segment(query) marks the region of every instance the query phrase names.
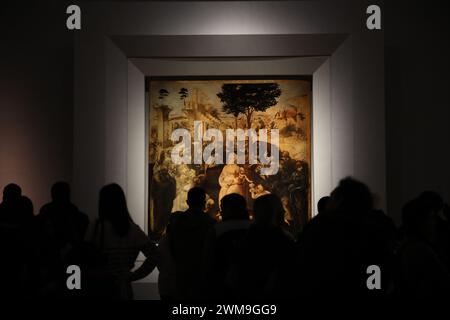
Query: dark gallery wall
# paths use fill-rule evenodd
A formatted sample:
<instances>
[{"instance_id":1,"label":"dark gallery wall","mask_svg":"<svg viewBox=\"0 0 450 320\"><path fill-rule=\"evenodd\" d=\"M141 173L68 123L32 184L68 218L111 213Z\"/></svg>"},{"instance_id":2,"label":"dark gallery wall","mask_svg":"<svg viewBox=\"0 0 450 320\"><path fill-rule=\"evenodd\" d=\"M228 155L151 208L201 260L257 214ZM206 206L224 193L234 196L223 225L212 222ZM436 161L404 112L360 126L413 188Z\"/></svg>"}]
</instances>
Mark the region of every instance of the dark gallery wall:
<instances>
[{"instance_id":1,"label":"dark gallery wall","mask_svg":"<svg viewBox=\"0 0 450 320\"><path fill-rule=\"evenodd\" d=\"M73 34L65 29L65 4L55 1L41 3L1 4L0 14L0 189L10 182L18 182L38 207L49 199L48 189L55 180L73 181ZM449 76L448 17L445 2L421 2L414 4L410 1L386 1L383 10L385 38L386 115L387 175L388 208L392 216L398 217L401 204L424 189L433 189L440 192L450 201L450 154L447 141L450 137Z\"/></svg>"},{"instance_id":2,"label":"dark gallery wall","mask_svg":"<svg viewBox=\"0 0 450 320\"><path fill-rule=\"evenodd\" d=\"M55 2L14 4L2 3L0 10L0 179L0 189L10 182L15 182L21 185L24 191L35 203L35 210L50 198L48 189L55 180L72 180L72 111L73 71L72 34L65 30L65 5Z\"/></svg>"},{"instance_id":3,"label":"dark gallery wall","mask_svg":"<svg viewBox=\"0 0 450 320\"><path fill-rule=\"evenodd\" d=\"M386 1L385 14L385 42L386 98L387 180L388 208L390 212L398 212L405 201L410 199L425 189L435 190L441 193L450 202L450 91L450 61L449 36L450 24L448 2L440 1Z\"/></svg>"}]
</instances>

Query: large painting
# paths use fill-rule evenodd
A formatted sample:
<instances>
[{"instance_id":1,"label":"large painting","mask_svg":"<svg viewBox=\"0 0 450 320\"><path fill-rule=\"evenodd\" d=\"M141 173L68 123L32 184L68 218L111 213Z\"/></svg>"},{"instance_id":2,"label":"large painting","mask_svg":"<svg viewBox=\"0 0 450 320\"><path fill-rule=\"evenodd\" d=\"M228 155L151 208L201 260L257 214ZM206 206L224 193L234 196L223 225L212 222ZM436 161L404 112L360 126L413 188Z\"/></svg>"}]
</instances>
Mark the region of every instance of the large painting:
<instances>
[{"instance_id":1,"label":"large painting","mask_svg":"<svg viewBox=\"0 0 450 320\"><path fill-rule=\"evenodd\" d=\"M282 79L234 79L211 80L158 78L148 80L149 104L148 151L149 167L148 228L151 235L158 237L164 230L170 216L174 212L187 210L186 198L188 190L195 186L203 187L207 193L206 213L220 221L219 207L221 198L227 194L238 193L246 198L250 208L257 197L271 192L280 195L285 211L285 226L294 233L299 232L311 216L311 107L312 87L310 78Z\"/></svg>"}]
</instances>

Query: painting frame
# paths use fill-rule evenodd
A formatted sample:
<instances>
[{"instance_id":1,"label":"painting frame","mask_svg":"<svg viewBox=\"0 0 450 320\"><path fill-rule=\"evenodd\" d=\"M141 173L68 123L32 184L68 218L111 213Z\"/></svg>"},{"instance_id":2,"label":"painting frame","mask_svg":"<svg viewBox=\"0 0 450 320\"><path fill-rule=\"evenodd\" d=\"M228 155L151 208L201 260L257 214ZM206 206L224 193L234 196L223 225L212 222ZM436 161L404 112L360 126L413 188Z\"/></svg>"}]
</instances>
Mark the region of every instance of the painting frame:
<instances>
[{"instance_id":1,"label":"painting frame","mask_svg":"<svg viewBox=\"0 0 450 320\"><path fill-rule=\"evenodd\" d=\"M285 76L281 75L275 76L247 76L240 75L238 76L147 76L145 79L145 90L148 95L146 101L146 127L147 169L146 180L148 184L147 191L147 200L146 221L148 233L151 237L158 239L164 231L160 230L155 233L155 222L153 209L155 206L152 202L153 195L152 190L152 179L153 173L150 152L150 145L154 139L152 135L151 116L152 118L152 104L155 100L155 96L151 92L152 84L159 82L181 82L185 81L200 82L214 81L218 82L249 81L270 81L274 82L293 81L300 81L307 82L309 87L308 98L308 130L307 147L308 151L307 168L307 184L306 199L307 213L305 218L300 227L290 228L291 233L298 233L303 227L306 222L314 215L312 206L313 190L313 130L312 126L313 122L313 103L312 99L313 93L313 86L312 75L305 75ZM282 199L284 202L289 200ZM181 210L172 210L175 211L183 211ZM157 189L153 187L153 191ZM250 207L252 202L250 201Z\"/></svg>"}]
</instances>

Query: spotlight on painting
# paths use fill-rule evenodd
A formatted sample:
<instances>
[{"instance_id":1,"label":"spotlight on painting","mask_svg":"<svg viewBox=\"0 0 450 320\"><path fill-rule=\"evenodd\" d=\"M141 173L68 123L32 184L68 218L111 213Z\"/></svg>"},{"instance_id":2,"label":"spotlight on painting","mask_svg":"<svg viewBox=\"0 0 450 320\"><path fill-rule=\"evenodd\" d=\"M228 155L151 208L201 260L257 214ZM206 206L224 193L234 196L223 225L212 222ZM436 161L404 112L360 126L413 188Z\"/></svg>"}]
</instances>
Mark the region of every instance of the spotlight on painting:
<instances>
[{"instance_id":1,"label":"spotlight on painting","mask_svg":"<svg viewBox=\"0 0 450 320\"><path fill-rule=\"evenodd\" d=\"M149 234L157 238L163 233L171 214L188 209L186 201L188 190L195 186L203 187L207 193L205 213L220 221L219 205L221 200L226 194L237 193L245 197L251 209L255 199L262 195L276 193L282 200L285 212L284 217L285 227L293 233L299 232L311 216L311 101L312 91L310 78L285 79L194 80L154 79L150 78L148 82L149 102L148 152L149 166L148 226Z\"/></svg>"}]
</instances>

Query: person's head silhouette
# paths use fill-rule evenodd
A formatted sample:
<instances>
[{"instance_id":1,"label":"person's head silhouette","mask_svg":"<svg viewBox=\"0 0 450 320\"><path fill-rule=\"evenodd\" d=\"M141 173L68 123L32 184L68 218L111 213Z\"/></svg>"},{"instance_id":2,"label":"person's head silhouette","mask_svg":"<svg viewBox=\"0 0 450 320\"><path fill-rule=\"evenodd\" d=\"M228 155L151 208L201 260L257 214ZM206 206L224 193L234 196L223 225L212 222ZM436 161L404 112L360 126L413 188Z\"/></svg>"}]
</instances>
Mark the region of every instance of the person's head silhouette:
<instances>
[{"instance_id":1,"label":"person's head silhouette","mask_svg":"<svg viewBox=\"0 0 450 320\"><path fill-rule=\"evenodd\" d=\"M362 218L372 210L373 206L373 198L368 186L361 182L349 177L341 180L337 188L335 188L331 194L330 205L329 203L330 210L341 213L350 218Z\"/></svg>"},{"instance_id":2,"label":"person's head silhouette","mask_svg":"<svg viewBox=\"0 0 450 320\"><path fill-rule=\"evenodd\" d=\"M262 226L271 227L279 226L283 223L284 215L284 211L282 203L279 197L274 194L268 194L259 197L255 200L253 208L255 217L255 223Z\"/></svg>"},{"instance_id":3,"label":"person's head silhouette","mask_svg":"<svg viewBox=\"0 0 450 320\"><path fill-rule=\"evenodd\" d=\"M16 184L12 183L10 184L6 185L3 191L3 201L6 202L15 201L19 200L22 195L22 191L20 187Z\"/></svg>"},{"instance_id":4,"label":"person's head silhouette","mask_svg":"<svg viewBox=\"0 0 450 320\"><path fill-rule=\"evenodd\" d=\"M112 225L117 234L122 237L126 235L129 229L132 220L129 213L127 206L125 195L122 189L119 185L114 183L105 186L100 190L99 203L99 217L101 221L109 221Z\"/></svg>"},{"instance_id":5,"label":"person's head silhouette","mask_svg":"<svg viewBox=\"0 0 450 320\"><path fill-rule=\"evenodd\" d=\"M54 184L53 185L51 189L51 196L53 201L56 202L63 203L70 202L70 187L68 183L64 182L58 182Z\"/></svg>"},{"instance_id":6,"label":"person's head silhouette","mask_svg":"<svg viewBox=\"0 0 450 320\"><path fill-rule=\"evenodd\" d=\"M222 221L235 220L248 220L249 218L247 208L247 204L245 198L239 194L233 193L223 197L221 201L221 213Z\"/></svg>"},{"instance_id":7,"label":"person's head silhouette","mask_svg":"<svg viewBox=\"0 0 450 320\"><path fill-rule=\"evenodd\" d=\"M423 191L419 196L420 201L422 202L424 207L428 210L434 212L432 213L437 213L444 209L444 203L443 199L437 192L431 191Z\"/></svg>"},{"instance_id":8,"label":"person's head silhouette","mask_svg":"<svg viewBox=\"0 0 450 320\"><path fill-rule=\"evenodd\" d=\"M330 198L329 196L325 196L319 199L317 206L318 211L318 215L319 214L326 212L328 209L329 204L330 200Z\"/></svg>"},{"instance_id":9,"label":"person's head silhouette","mask_svg":"<svg viewBox=\"0 0 450 320\"><path fill-rule=\"evenodd\" d=\"M203 211L206 201L206 194L205 192L202 188L196 187L192 188L188 191L187 199L187 203L190 209Z\"/></svg>"},{"instance_id":10,"label":"person's head silhouette","mask_svg":"<svg viewBox=\"0 0 450 320\"><path fill-rule=\"evenodd\" d=\"M432 241L434 236L435 230L434 231L437 214L444 208L444 203L442 198L438 193L427 191L421 194L416 198L408 202L402 209L402 221L405 231L408 236L427 241Z\"/></svg>"}]
</instances>

